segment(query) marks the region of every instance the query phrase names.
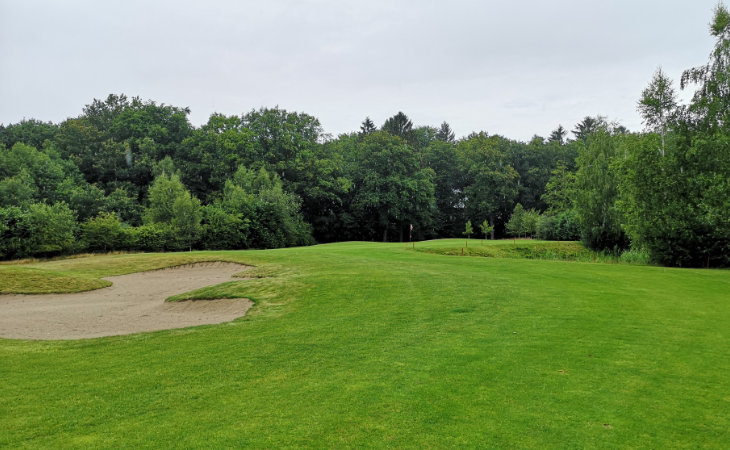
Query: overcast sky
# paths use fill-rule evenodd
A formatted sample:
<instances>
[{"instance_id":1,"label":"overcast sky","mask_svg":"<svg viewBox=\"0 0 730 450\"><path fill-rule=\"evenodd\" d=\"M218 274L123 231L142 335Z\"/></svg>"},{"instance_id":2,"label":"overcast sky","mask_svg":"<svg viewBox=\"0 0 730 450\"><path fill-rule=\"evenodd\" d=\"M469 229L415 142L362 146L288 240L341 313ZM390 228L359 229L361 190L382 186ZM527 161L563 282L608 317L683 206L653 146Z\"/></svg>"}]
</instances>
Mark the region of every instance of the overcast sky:
<instances>
[{"instance_id":1,"label":"overcast sky","mask_svg":"<svg viewBox=\"0 0 730 450\"><path fill-rule=\"evenodd\" d=\"M83 106L110 93L123 93L191 109L190 122L199 127L212 113L239 114L264 106L305 112L319 118L326 132L335 135L356 130L367 115L379 126L397 111L406 112L416 125L436 125L448 121L459 137L478 130L527 141L534 134L546 136L559 124L570 130L586 115L603 115L636 131L643 127L634 105L659 65L678 84L682 70L705 63L714 43L707 30L717 0L686 0L428 1L264 0L254 1L102 1L0 0L0 123L15 123L26 117L56 122L81 114Z\"/></svg>"}]
</instances>

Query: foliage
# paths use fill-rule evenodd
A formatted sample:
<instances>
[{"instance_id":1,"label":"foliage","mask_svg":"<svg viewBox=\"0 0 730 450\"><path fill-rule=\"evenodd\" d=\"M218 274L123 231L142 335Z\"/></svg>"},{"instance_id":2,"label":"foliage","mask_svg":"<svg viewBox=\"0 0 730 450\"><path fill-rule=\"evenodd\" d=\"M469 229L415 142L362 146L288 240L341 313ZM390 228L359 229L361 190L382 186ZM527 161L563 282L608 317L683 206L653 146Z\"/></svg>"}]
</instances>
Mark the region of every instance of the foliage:
<instances>
[{"instance_id":1,"label":"foliage","mask_svg":"<svg viewBox=\"0 0 730 450\"><path fill-rule=\"evenodd\" d=\"M24 119L16 124L10 124L6 126L0 125L0 145L4 145L7 148L11 148L17 143L22 143L37 148L42 148L44 144L47 140L52 141L58 132L58 125L48 122L44 122L33 119Z\"/></svg>"},{"instance_id":2,"label":"foliage","mask_svg":"<svg viewBox=\"0 0 730 450\"><path fill-rule=\"evenodd\" d=\"M300 210L300 201L297 196L285 191L281 179L275 174L271 174L263 168L255 172L241 165L231 180L226 183L223 200L220 204L222 208L232 214L241 214L241 221L240 225L250 232L250 238L255 247L270 248L299 245L307 245L312 243L311 229L303 219Z\"/></svg>"},{"instance_id":3,"label":"foliage","mask_svg":"<svg viewBox=\"0 0 730 450\"><path fill-rule=\"evenodd\" d=\"M479 227L485 239L488 239L490 234L494 232L494 226L490 225L486 219L479 225Z\"/></svg>"},{"instance_id":4,"label":"foliage","mask_svg":"<svg viewBox=\"0 0 730 450\"><path fill-rule=\"evenodd\" d=\"M18 173L0 180L0 206L6 207L9 206L26 206L30 204L39 197L37 188L32 177L26 168L22 168Z\"/></svg>"},{"instance_id":5,"label":"foliage","mask_svg":"<svg viewBox=\"0 0 730 450\"><path fill-rule=\"evenodd\" d=\"M546 213L540 216L537 222L536 227L536 235L537 239L544 240L561 240L558 236L557 227L558 229L558 220L557 216Z\"/></svg>"},{"instance_id":6,"label":"foliage","mask_svg":"<svg viewBox=\"0 0 730 450\"><path fill-rule=\"evenodd\" d=\"M537 238L543 240L548 240L571 241L579 240L581 236L581 232L579 219L575 210L567 210L556 215L547 213L540 216L537 222L536 233Z\"/></svg>"},{"instance_id":7,"label":"foliage","mask_svg":"<svg viewBox=\"0 0 730 450\"><path fill-rule=\"evenodd\" d=\"M0 247L0 254L7 258L22 258L32 256L51 256L73 251L75 242L74 236L78 226L74 212L64 203L56 203L52 205L41 203L32 203L25 209L14 207L0 209L0 230L2 234L2 243Z\"/></svg>"},{"instance_id":8,"label":"foliage","mask_svg":"<svg viewBox=\"0 0 730 450\"><path fill-rule=\"evenodd\" d=\"M57 193L69 206L77 215L79 221L83 222L96 215L106 208L106 199L103 191L95 185L93 185L83 182L78 182L70 178L67 178L59 184Z\"/></svg>"},{"instance_id":9,"label":"foliage","mask_svg":"<svg viewBox=\"0 0 730 450\"><path fill-rule=\"evenodd\" d=\"M434 236L458 236L461 225L466 219L464 212L463 191L463 178L458 156L454 144L438 139L431 143L424 153L424 165L433 171L435 210L433 215L434 227Z\"/></svg>"},{"instance_id":10,"label":"foliage","mask_svg":"<svg viewBox=\"0 0 730 450\"><path fill-rule=\"evenodd\" d=\"M84 110L80 117L62 122L55 140L61 154L75 162L89 183L96 184L107 193L118 183L124 183L136 190L135 194L144 195L153 177L152 168L155 162L174 154L177 147L191 132L192 128L187 119L190 110L142 100L137 97L129 99L124 95L111 94L104 101L95 99Z\"/></svg>"},{"instance_id":11,"label":"foliage","mask_svg":"<svg viewBox=\"0 0 730 450\"><path fill-rule=\"evenodd\" d=\"M621 212L617 206L619 177L616 165L619 152L619 141L621 137L612 136L608 129L604 127L590 135L586 146L577 159L579 168L576 174L575 184L577 191L575 202L576 211L580 219L582 234L581 239L586 246L594 250L611 251L618 253L629 246L629 241L621 225Z\"/></svg>"},{"instance_id":12,"label":"foliage","mask_svg":"<svg viewBox=\"0 0 730 450\"><path fill-rule=\"evenodd\" d=\"M397 114L387 119L381 128L382 131L389 133L394 136L397 136L405 140L409 140L413 131L413 124L409 118L402 112L398 112Z\"/></svg>"},{"instance_id":13,"label":"foliage","mask_svg":"<svg viewBox=\"0 0 730 450\"><path fill-rule=\"evenodd\" d=\"M454 143L455 141L455 134L448 123L444 121L440 126L435 138L443 142Z\"/></svg>"},{"instance_id":14,"label":"foliage","mask_svg":"<svg viewBox=\"0 0 730 450\"><path fill-rule=\"evenodd\" d=\"M709 139L695 138L688 149L674 139L669 139L665 156L660 156L658 135L634 137L630 142L627 159L623 165L622 201L621 206L626 215L626 229L635 245L645 248L653 261L668 265L685 266L730 265L730 228L728 217L730 192L725 181L730 177L730 164L715 156L725 152L730 144L730 138L722 135L716 135Z\"/></svg>"},{"instance_id":15,"label":"foliage","mask_svg":"<svg viewBox=\"0 0 730 450\"><path fill-rule=\"evenodd\" d=\"M550 143L551 142L557 143L558 145L564 145L567 134L567 130L560 124L556 129L552 131L548 139Z\"/></svg>"},{"instance_id":16,"label":"foliage","mask_svg":"<svg viewBox=\"0 0 730 450\"><path fill-rule=\"evenodd\" d=\"M676 112L677 104L676 95L672 86L672 82L659 67L648 87L643 91L638 104L638 109L646 125L649 130L660 134L662 141L661 151L663 156L665 151L665 138L670 121Z\"/></svg>"},{"instance_id":17,"label":"foliage","mask_svg":"<svg viewBox=\"0 0 730 450\"><path fill-rule=\"evenodd\" d=\"M25 223L25 216L24 211L19 207L13 205L8 207L0 207L0 257L5 259L25 257L29 255L26 249L27 241L29 237L27 227Z\"/></svg>"},{"instance_id":18,"label":"foliage","mask_svg":"<svg viewBox=\"0 0 730 450\"><path fill-rule=\"evenodd\" d=\"M687 118L702 129L712 131L719 129L727 129L730 124L730 92L728 88L730 81L730 14L724 4L720 3L715 9L713 20L710 25L710 34L717 39L707 64L689 69L683 72L680 85L683 90L694 83L698 87L693 96L689 109L691 116Z\"/></svg>"},{"instance_id":19,"label":"foliage","mask_svg":"<svg viewBox=\"0 0 730 450\"><path fill-rule=\"evenodd\" d=\"M473 233L474 235L474 232L472 224L470 220L468 221L467 221L465 226L465 230L462 234L466 236L468 238L470 238Z\"/></svg>"},{"instance_id":20,"label":"foliage","mask_svg":"<svg viewBox=\"0 0 730 450\"><path fill-rule=\"evenodd\" d=\"M535 235L537 231L537 227L540 217L540 213L533 209L531 209L524 212L522 219L522 226L521 230L525 235L531 237Z\"/></svg>"},{"instance_id":21,"label":"foliage","mask_svg":"<svg viewBox=\"0 0 730 450\"><path fill-rule=\"evenodd\" d=\"M174 204L177 199L184 196L189 193L181 182L178 174L172 174L162 173L156 177L149 189L149 207L145 210L144 217L145 224L156 223L171 223L175 217Z\"/></svg>"},{"instance_id":22,"label":"foliage","mask_svg":"<svg viewBox=\"0 0 730 450\"><path fill-rule=\"evenodd\" d=\"M589 137L598 131L606 127L606 122L605 118L599 116L595 117L587 116L579 123L578 123L573 131L576 140L580 141L587 142Z\"/></svg>"},{"instance_id":23,"label":"foliage","mask_svg":"<svg viewBox=\"0 0 730 450\"><path fill-rule=\"evenodd\" d=\"M202 231L201 244L203 248L212 249L241 249L250 247L249 234L251 218L244 218L242 211L232 211L222 202L207 205L202 208Z\"/></svg>"},{"instance_id":24,"label":"foliage","mask_svg":"<svg viewBox=\"0 0 730 450\"><path fill-rule=\"evenodd\" d=\"M575 199L576 194L575 189L575 173L571 171L562 163L558 163L557 167L553 170L550 177L545 186L545 192L541 197L546 204L550 213L558 213L572 209Z\"/></svg>"},{"instance_id":25,"label":"foliage","mask_svg":"<svg viewBox=\"0 0 730 450\"><path fill-rule=\"evenodd\" d=\"M200 203L198 199L192 196L189 192L186 192L175 198L172 209L173 215L172 219L170 223L177 233L179 239L191 250L194 244L200 236L201 230L201 220Z\"/></svg>"},{"instance_id":26,"label":"foliage","mask_svg":"<svg viewBox=\"0 0 730 450\"><path fill-rule=\"evenodd\" d=\"M377 130L377 128L374 123L370 118L371 117L366 117L365 119L360 126L361 134L368 134L373 132Z\"/></svg>"},{"instance_id":27,"label":"foliage","mask_svg":"<svg viewBox=\"0 0 730 450\"><path fill-rule=\"evenodd\" d=\"M212 114L207 123L195 131L183 141L181 146L175 154L176 160L180 162L181 180L190 189L192 194L201 199L206 200L209 195L222 190L226 180L230 178L241 164L260 164L260 154L255 143L257 140L254 131L246 127L242 117L217 114ZM167 169L168 174L174 172Z\"/></svg>"},{"instance_id":28,"label":"foliage","mask_svg":"<svg viewBox=\"0 0 730 450\"><path fill-rule=\"evenodd\" d=\"M506 225L506 229L510 234L514 235L519 236L523 233L524 227L523 223L525 212L523 206L518 202L511 215L509 220Z\"/></svg>"},{"instance_id":29,"label":"foliage","mask_svg":"<svg viewBox=\"0 0 730 450\"><path fill-rule=\"evenodd\" d=\"M137 201L137 199L133 196L124 187L118 187L111 192L105 199L105 203L103 207L103 211L115 213L123 222L133 226L141 225L143 207Z\"/></svg>"},{"instance_id":30,"label":"foliage","mask_svg":"<svg viewBox=\"0 0 730 450\"><path fill-rule=\"evenodd\" d=\"M462 177L461 200L467 217L486 217L496 227L498 222L504 225L505 217L505 211L512 208L513 201L518 194L517 183L519 175L507 162L505 154L501 148L508 143L505 139L495 136L489 136L485 133L479 133L470 136L456 145L457 156L461 167Z\"/></svg>"},{"instance_id":31,"label":"foliage","mask_svg":"<svg viewBox=\"0 0 730 450\"><path fill-rule=\"evenodd\" d=\"M730 266L730 186L727 182L730 177L730 161L727 157L727 150L730 146L730 128L728 118L730 107L730 64L730 19L730 15L721 3L716 9L710 32L717 40L709 61L706 65L684 71L681 84L683 89L692 84L698 86L688 107L677 107L671 102L661 105L671 119L658 131L661 139L660 146L656 135L634 136L629 138L625 150L626 158L621 166L622 176L620 205L625 212L625 227L632 239L632 246L646 250L652 260L666 265L687 266ZM646 91L658 91L656 76Z\"/></svg>"},{"instance_id":32,"label":"foliage","mask_svg":"<svg viewBox=\"0 0 730 450\"><path fill-rule=\"evenodd\" d=\"M368 116L358 131L333 137L325 133L317 117L276 107L256 109L242 115L212 114L206 124L194 128L188 121L189 110L121 94L93 100L78 116L56 124L31 119L0 127L0 207L2 211L0 257L10 258L81 251L81 247L50 232L48 246L30 238L31 217L45 217L46 231L57 228L52 217L76 217L69 230L85 229L113 213L124 231L129 249L266 248L345 240L405 240L413 223L415 240L460 235L467 219L487 220L493 237L535 235L544 239L573 240L579 236L592 249L617 254L629 248L643 250L654 262L677 266L730 267L730 160L726 157L730 139L730 13L722 3L716 9L709 31L716 41L707 63L683 72L680 88L696 87L689 105L679 104L670 79L659 68L639 97L637 106L646 126L645 133L634 133L600 116L586 116L573 128L573 140L561 124L545 138L536 134L527 143L477 131L457 140L449 124L417 126L401 111L386 120L380 132ZM102 241L93 248L102 250L111 245ZM523 214L512 214L518 204Z\"/></svg>"},{"instance_id":33,"label":"foliage","mask_svg":"<svg viewBox=\"0 0 730 450\"><path fill-rule=\"evenodd\" d=\"M430 227L434 200L433 171L428 168L421 168L418 159L408 144L400 138L384 132L375 132L367 135L355 145L352 156L356 165L350 175L354 186L350 206L350 210L354 220L351 232L360 238L375 239L381 236L383 241L388 241L389 232L395 232L401 242L406 235L409 224L417 224L417 233Z\"/></svg>"},{"instance_id":34,"label":"foliage","mask_svg":"<svg viewBox=\"0 0 730 450\"><path fill-rule=\"evenodd\" d=\"M105 252L113 250L120 250L125 249L129 246L128 235L122 222L114 213L103 213L83 223L81 229L81 236L88 250Z\"/></svg>"},{"instance_id":35,"label":"foliage","mask_svg":"<svg viewBox=\"0 0 730 450\"><path fill-rule=\"evenodd\" d=\"M172 251L181 249L176 230L173 226L167 223L150 223L135 227L127 230L130 248L143 251L150 252Z\"/></svg>"},{"instance_id":36,"label":"foliage","mask_svg":"<svg viewBox=\"0 0 730 450\"><path fill-rule=\"evenodd\" d=\"M29 200L38 201L45 199L57 201L57 192L60 184L65 178L74 176L74 166L61 160L59 155L52 150L40 151L34 147L18 142L9 151L0 147L0 178L3 182L3 187L9 196L15 193L23 196L23 201ZM4 198L0 201L6 206L13 202L10 198ZM17 187L21 183L25 184L27 190L22 191Z\"/></svg>"}]
</instances>

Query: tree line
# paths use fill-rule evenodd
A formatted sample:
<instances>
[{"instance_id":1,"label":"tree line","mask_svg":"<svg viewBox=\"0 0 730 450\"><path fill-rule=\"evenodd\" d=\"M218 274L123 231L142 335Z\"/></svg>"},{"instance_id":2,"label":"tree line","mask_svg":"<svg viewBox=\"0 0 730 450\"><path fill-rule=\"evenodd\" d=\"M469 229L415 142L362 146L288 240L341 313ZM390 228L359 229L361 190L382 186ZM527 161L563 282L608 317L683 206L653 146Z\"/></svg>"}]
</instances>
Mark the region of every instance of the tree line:
<instances>
[{"instance_id":1,"label":"tree line","mask_svg":"<svg viewBox=\"0 0 730 450\"><path fill-rule=\"evenodd\" d=\"M18 258L84 251L272 248L344 240L398 241L463 235L466 223L475 223L492 238L514 235L561 240L581 239L591 249L618 254L628 249L643 252L656 263L681 266L727 266L730 262L730 88L730 15L722 4L716 8L710 31L717 41L706 65L684 71L680 88L697 88L689 105L679 105L671 80L659 69L637 103L647 129L634 133L601 117L585 117L570 133L560 125L547 137L535 136L527 143L479 131L457 139L449 124L417 126L401 111L378 126L367 116L358 130L334 138L326 134L316 117L275 107L257 109L238 116L214 114L199 128L189 124L189 109L118 95L90 102L79 116L57 124L30 119L0 127L0 258Z\"/></svg>"}]
</instances>

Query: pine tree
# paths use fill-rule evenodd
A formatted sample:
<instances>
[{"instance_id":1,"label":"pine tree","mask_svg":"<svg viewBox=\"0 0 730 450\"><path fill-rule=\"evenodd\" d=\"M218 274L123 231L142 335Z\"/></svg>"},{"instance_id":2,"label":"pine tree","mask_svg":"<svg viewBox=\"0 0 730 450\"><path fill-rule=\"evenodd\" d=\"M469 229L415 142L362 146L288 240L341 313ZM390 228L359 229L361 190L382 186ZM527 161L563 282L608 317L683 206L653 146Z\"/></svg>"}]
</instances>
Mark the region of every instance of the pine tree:
<instances>
[{"instance_id":1,"label":"pine tree","mask_svg":"<svg viewBox=\"0 0 730 450\"><path fill-rule=\"evenodd\" d=\"M445 142L453 143L455 140L455 134L448 123L444 121L441 125L436 135L436 139Z\"/></svg>"},{"instance_id":2,"label":"pine tree","mask_svg":"<svg viewBox=\"0 0 730 450\"><path fill-rule=\"evenodd\" d=\"M366 117L364 121L362 123L360 127L361 133L359 134L369 134L377 130L377 129L373 121L368 117Z\"/></svg>"}]
</instances>

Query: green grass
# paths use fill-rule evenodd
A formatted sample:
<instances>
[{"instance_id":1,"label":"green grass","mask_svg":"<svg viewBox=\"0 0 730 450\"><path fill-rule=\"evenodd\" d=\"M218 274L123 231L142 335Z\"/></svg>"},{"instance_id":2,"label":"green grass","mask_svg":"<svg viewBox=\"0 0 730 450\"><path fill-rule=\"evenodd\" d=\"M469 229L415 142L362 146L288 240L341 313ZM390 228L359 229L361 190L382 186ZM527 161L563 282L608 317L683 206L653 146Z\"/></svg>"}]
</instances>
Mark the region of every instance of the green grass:
<instances>
[{"instance_id":1,"label":"green grass","mask_svg":"<svg viewBox=\"0 0 730 450\"><path fill-rule=\"evenodd\" d=\"M0 294L22 293L29 294L43 294L61 292L81 292L111 286L110 282L96 278L79 275L70 275L62 271L51 271L36 267L0 266Z\"/></svg>"},{"instance_id":2,"label":"green grass","mask_svg":"<svg viewBox=\"0 0 730 450\"><path fill-rule=\"evenodd\" d=\"M33 264L31 268L83 279L203 259L232 261L255 265L255 277L204 290L195 295L225 294L251 298L257 303L248 316L228 324L88 340L47 342L0 340L0 445L18 448L110 447L342 447L657 448L727 448L730 443L730 271L684 270L645 266L541 260L459 257L406 250L403 244L344 243L302 248L263 251L104 256ZM17 266L0 266L0 279L14 278ZM416 243L416 247L449 247L449 242Z\"/></svg>"},{"instance_id":3,"label":"green grass","mask_svg":"<svg viewBox=\"0 0 730 450\"><path fill-rule=\"evenodd\" d=\"M458 256L474 256L500 258L538 259L553 260L591 262L619 262L618 258L588 250L578 242L550 241L542 241L526 239L503 240L459 239L444 239L432 241L420 242L414 249L421 252Z\"/></svg>"}]
</instances>

